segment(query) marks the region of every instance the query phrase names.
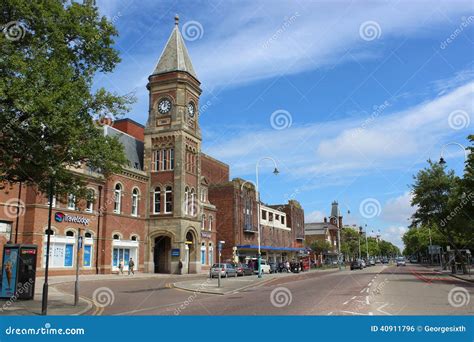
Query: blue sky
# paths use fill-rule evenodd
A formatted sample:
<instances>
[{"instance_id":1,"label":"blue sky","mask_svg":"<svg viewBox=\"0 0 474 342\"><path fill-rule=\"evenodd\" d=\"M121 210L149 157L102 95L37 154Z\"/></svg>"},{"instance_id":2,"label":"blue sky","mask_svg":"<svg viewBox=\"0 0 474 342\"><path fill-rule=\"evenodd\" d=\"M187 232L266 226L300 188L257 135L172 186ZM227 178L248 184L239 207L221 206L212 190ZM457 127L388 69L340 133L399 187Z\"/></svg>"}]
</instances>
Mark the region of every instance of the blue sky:
<instances>
[{"instance_id":1,"label":"blue sky","mask_svg":"<svg viewBox=\"0 0 474 342\"><path fill-rule=\"evenodd\" d=\"M255 162L266 155L277 160L280 175L272 176L273 164L268 161L262 162L260 169L261 198L267 203L274 204L297 198L305 208L306 222L317 221L329 214L331 201L338 199L347 224L368 225L370 231L381 230L382 237L402 247L400 237L406 229L411 214L409 185L413 174L426 165L427 158L438 160L442 149L449 166L461 175L465 155L457 144L467 145L466 135L474 132L474 6L472 1L265 1L181 1L97 0L100 10L113 21L120 33L115 45L121 54L122 62L112 74L98 75L95 84L123 94L134 92L138 100L128 117L145 124L148 113L147 79L154 67L173 27L175 13L180 15L180 26L203 89L200 120L203 136L203 151L230 164L231 176L255 180Z\"/></svg>"}]
</instances>

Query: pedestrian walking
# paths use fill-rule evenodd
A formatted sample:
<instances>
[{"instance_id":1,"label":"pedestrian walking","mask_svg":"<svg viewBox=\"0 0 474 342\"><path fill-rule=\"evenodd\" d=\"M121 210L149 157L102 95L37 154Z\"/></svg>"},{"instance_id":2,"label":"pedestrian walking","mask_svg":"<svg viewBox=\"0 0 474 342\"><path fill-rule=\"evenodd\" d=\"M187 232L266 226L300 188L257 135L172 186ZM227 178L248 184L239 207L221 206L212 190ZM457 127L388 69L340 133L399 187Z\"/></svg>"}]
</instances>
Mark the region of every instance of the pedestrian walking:
<instances>
[{"instance_id":1,"label":"pedestrian walking","mask_svg":"<svg viewBox=\"0 0 474 342\"><path fill-rule=\"evenodd\" d=\"M181 259L180 259L178 264L179 272L180 276L182 273L183 263Z\"/></svg>"},{"instance_id":2,"label":"pedestrian walking","mask_svg":"<svg viewBox=\"0 0 474 342\"><path fill-rule=\"evenodd\" d=\"M119 274L118 272L119 276L121 273L123 276L123 269L124 267L123 260L120 260L119 263L118 267L119 269Z\"/></svg>"},{"instance_id":3,"label":"pedestrian walking","mask_svg":"<svg viewBox=\"0 0 474 342\"><path fill-rule=\"evenodd\" d=\"M132 258L129 259L129 264L128 275L133 274L134 276L134 262Z\"/></svg>"}]
</instances>

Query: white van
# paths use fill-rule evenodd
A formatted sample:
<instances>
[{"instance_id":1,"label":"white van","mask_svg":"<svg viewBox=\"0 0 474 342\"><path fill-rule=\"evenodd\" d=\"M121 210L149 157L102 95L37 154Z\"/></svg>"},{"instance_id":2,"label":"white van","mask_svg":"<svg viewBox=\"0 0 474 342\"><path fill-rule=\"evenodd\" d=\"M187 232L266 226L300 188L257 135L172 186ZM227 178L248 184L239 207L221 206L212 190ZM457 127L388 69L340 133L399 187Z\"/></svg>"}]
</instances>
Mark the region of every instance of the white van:
<instances>
[{"instance_id":1,"label":"white van","mask_svg":"<svg viewBox=\"0 0 474 342\"><path fill-rule=\"evenodd\" d=\"M261 270L262 274L270 274L270 266L266 259L261 259ZM254 273L257 274L258 274L258 259L251 259L255 261L255 266Z\"/></svg>"}]
</instances>

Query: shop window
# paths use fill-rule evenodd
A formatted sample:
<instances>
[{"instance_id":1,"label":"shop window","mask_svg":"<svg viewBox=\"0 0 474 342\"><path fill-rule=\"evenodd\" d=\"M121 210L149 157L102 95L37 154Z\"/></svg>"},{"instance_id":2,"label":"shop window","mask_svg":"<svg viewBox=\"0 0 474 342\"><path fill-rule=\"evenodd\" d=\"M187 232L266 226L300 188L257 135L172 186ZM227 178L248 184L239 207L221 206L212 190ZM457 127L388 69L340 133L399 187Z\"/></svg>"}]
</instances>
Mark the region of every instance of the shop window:
<instances>
[{"instance_id":1,"label":"shop window","mask_svg":"<svg viewBox=\"0 0 474 342\"><path fill-rule=\"evenodd\" d=\"M206 247L204 241L201 245L201 261L202 265L205 265L206 263Z\"/></svg>"}]
</instances>

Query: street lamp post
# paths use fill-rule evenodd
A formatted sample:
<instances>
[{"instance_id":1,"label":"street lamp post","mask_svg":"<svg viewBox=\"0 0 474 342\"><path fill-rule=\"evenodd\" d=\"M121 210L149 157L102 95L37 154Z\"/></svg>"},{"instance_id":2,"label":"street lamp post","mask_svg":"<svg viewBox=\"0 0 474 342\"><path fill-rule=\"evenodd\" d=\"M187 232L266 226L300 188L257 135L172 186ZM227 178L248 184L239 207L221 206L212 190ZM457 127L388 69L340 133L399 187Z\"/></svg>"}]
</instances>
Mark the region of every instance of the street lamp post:
<instances>
[{"instance_id":1,"label":"street lamp post","mask_svg":"<svg viewBox=\"0 0 474 342\"><path fill-rule=\"evenodd\" d=\"M79 259L80 251L82 248L83 243L83 239L81 233L81 228L79 228L78 231L77 249L76 256L76 272L74 298L74 306L77 306L79 299Z\"/></svg>"},{"instance_id":2,"label":"street lamp post","mask_svg":"<svg viewBox=\"0 0 474 342\"><path fill-rule=\"evenodd\" d=\"M260 159L259 159L256 164L256 190L257 212L257 219L258 241L258 278L262 278L261 267L261 237L260 216L261 212L260 207L259 184L259 176L258 172L259 168L259 165L262 160L270 160L272 161L274 165L274 169L273 173L277 176L279 172L277 168L277 164L275 160L273 158L269 157L264 157Z\"/></svg>"},{"instance_id":3,"label":"street lamp post","mask_svg":"<svg viewBox=\"0 0 474 342\"><path fill-rule=\"evenodd\" d=\"M367 229L367 224L365 224L365 231L366 247L366 257L368 261L369 259L369 255L368 244Z\"/></svg>"},{"instance_id":4,"label":"street lamp post","mask_svg":"<svg viewBox=\"0 0 474 342\"><path fill-rule=\"evenodd\" d=\"M223 244L225 244L225 241L219 241L218 244L218 263L219 267L218 278L218 287L222 286L221 285L221 266L222 268L221 261L221 253Z\"/></svg>"},{"instance_id":5,"label":"street lamp post","mask_svg":"<svg viewBox=\"0 0 474 342\"><path fill-rule=\"evenodd\" d=\"M361 248L360 237L362 234L363 233L362 226L359 227L358 243L358 248L359 254L358 252L359 258L360 260L361 258Z\"/></svg>"},{"instance_id":6,"label":"street lamp post","mask_svg":"<svg viewBox=\"0 0 474 342\"><path fill-rule=\"evenodd\" d=\"M49 181L49 200L48 219L47 236L46 253L45 276L42 295L42 308L41 315L47 315L48 295L48 278L49 268L50 246L50 237L52 232L51 229L52 203L53 205L54 181L52 175Z\"/></svg>"}]
</instances>

